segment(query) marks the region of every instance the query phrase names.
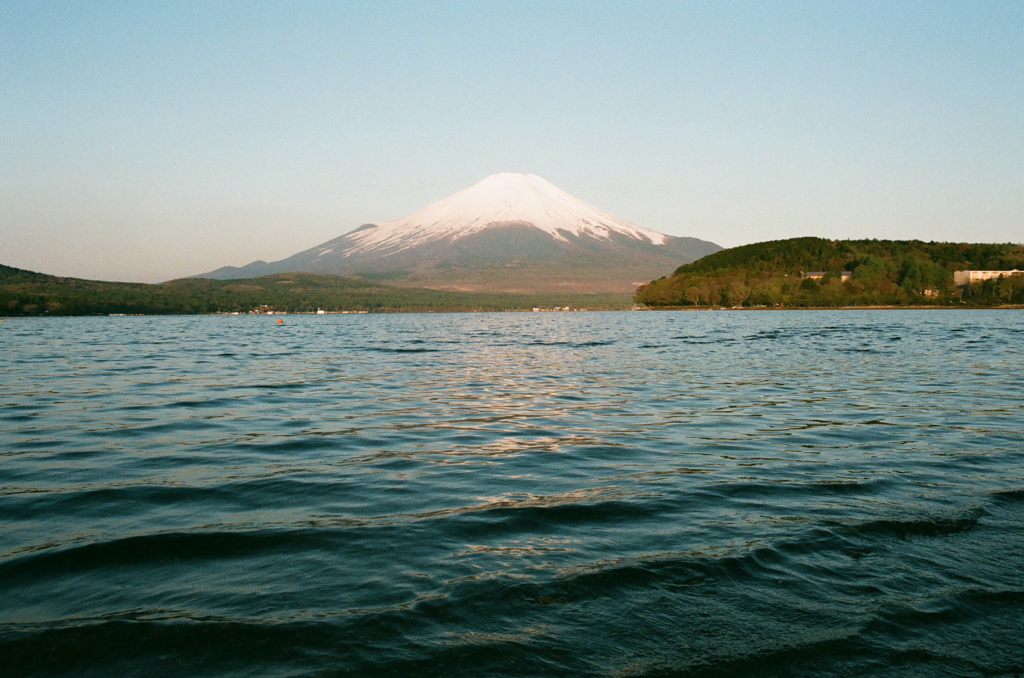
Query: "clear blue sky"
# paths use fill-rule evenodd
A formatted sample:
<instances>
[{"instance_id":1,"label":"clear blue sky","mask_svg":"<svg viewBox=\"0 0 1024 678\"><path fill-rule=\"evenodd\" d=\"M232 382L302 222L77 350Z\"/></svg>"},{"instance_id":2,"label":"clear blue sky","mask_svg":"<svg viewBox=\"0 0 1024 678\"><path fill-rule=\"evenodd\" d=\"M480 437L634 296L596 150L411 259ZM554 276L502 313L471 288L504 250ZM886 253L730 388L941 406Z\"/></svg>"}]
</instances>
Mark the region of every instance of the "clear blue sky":
<instances>
[{"instance_id":1,"label":"clear blue sky","mask_svg":"<svg viewBox=\"0 0 1024 678\"><path fill-rule=\"evenodd\" d=\"M726 246L801 235L1024 242L1024 2L607 2L324 3L304 2L0 2L0 263L58 274L107 279L157 281L258 259L280 259L371 221L397 218L499 171L532 172L612 214L670 234L699 236Z\"/></svg>"}]
</instances>

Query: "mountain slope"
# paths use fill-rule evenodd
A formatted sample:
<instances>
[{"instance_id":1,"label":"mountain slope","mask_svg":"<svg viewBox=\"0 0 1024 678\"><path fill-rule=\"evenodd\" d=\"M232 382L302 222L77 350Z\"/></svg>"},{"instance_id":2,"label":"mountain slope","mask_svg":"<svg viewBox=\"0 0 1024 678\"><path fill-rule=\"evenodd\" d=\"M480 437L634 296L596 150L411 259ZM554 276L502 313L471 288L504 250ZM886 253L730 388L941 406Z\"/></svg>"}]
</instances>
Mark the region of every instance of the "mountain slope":
<instances>
[{"instance_id":1,"label":"mountain slope","mask_svg":"<svg viewBox=\"0 0 1024 678\"><path fill-rule=\"evenodd\" d=\"M392 284L446 289L515 292L576 292L631 293L640 282L721 249L713 243L692 238L672 237L616 218L564 192L538 176L525 174L499 174L488 177L471 187L398 220L365 225L339 237L288 258L270 263L258 261L239 268L225 267L197 277L227 279L293 271L355 275Z\"/></svg>"}]
</instances>

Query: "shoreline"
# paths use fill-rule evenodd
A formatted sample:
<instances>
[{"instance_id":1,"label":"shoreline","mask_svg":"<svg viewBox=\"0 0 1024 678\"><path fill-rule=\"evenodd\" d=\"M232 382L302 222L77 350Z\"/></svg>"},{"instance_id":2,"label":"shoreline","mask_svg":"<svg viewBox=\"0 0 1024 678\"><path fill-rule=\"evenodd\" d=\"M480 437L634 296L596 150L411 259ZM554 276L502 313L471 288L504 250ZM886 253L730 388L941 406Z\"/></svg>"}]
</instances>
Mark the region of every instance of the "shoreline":
<instances>
[{"instance_id":1,"label":"shoreline","mask_svg":"<svg viewBox=\"0 0 1024 678\"><path fill-rule=\"evenodd\" d=\"M658 312L684 311L691 312L726 311L754 312L777 311L801 311L908 310L962 311L977 310L1024 310L1024 305L976 306L929 306L891 305L886 306L798 307L638 307L614 309L572 309L568 311L548 309L540 311L545 313L631 312L635 311ZM473 313L536 313L531 309L508 309L504 310L394 310L368 311L330 311L321 313L301 311L293 312L262 313L258 314L250 313L220 312L204 313L78 314L0 315L0 323L6 320L36 318L143 317L231 316L262 317L321 315L363 315Z\"/></svg>"},{"instance_id":2,"label":"shoreline","mask_svg":"<svg viewBox=\"0 0 1024 678\"><path fill-rule=\"evenodd\" d=\"M786 306L764 307L713 307L703 306L699 307L687 306L638 307L632 310L649 311L783 311L838 310L1017 310L1024 309L1024 305L1013 304L1011 305L985 306L959 305L955 306L917 305L868 305L846 306Z\"/></svg>"}]
</instances>

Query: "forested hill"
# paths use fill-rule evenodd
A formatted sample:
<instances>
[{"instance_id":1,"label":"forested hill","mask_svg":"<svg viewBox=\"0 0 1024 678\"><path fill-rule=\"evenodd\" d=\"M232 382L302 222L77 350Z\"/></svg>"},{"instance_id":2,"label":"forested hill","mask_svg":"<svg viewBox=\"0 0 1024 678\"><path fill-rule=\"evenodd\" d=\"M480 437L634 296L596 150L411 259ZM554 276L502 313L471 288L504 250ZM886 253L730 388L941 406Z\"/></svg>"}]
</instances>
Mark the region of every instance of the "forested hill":
<instances>
[{"instance_id":1,"label":"forested hill","mask_svg":"<svg viewBox=\"0 0 1024 678\"><path fill-rule=\"evenodd\" d=\"M264 311L287 312L340 311L445 311L512 310L559 307L602 309L629 307L629 296L570 294L531 294L476 293L386 286L357 278L309 273L284 273L252 279L232 280L185 279L158 284L110 282L58 277L0 265L0 316L126 314L175 314Z\"/></svg>"},{"instance_id":2,"label":"forested hill","mask_svg":"<svg viewBox=\"0 0 1024 678\"><path fill-rule=\"evenodd\" d=\"M977 305L1024 304L1024 276L1013 276L960 289L953 284L954 270L1001 270L1024 269L1024 245L1004 244L941 243L914 241L856 240L839 241L808 237L751 244L724 250L679 267L673 274L640 287L635 296L637 303L653 306L789 306L926 305ZM802 272L823 271L828 274L820 280L802 277ZM841 271L853 272L844 282Z\"/></svg>"},{"instance_id":3,"label":"forested hill","mask_svg":"<svg viewBox=\"0 0 1024 678\"><path fill-rule=\"evenodd\" d=\"M67 279L8 266L0 264L0 285L5 285L23 283L49 283L62 281Z\"/></svg>"}]
</instances>

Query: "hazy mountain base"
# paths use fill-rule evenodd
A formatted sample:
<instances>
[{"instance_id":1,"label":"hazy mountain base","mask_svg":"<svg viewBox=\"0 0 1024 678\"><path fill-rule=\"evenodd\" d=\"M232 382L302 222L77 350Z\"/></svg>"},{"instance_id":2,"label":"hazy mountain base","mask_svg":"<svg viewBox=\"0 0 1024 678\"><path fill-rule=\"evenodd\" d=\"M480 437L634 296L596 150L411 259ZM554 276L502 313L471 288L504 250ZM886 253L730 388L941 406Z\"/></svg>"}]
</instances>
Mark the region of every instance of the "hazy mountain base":
<instances>
[{"instance_id":1,"label":"hazy mountain base","mask_svg":"<svg viewBox=\"0 0 1024 678\"><path fill-rule=\"evenodd\" d=\"M313 312L319 309L327 311L413 312L528 310L534 308L569 307L575 309L618 309L630 307L631 301L626 295L592 294L535 294L529 295L473 293L393 287L354 278L308 273L285 273L253 279L232 280L186 279L157 284L105 282L51 276L0 265L0 316L126 314L178 314L248 312L260 308L277 312Z\"/></svg>"},{"instance_id":2,"label":"hazy mountain base","mask_svg":"<svg viewBox=\"0 0 1024 678\"><path fill-rule=\"evenodd\" d=\"M960 289L953 284L954 270L1008 270L1024 268L1024 245L1007 244L929 243L918 241L834 241L817 238L798 238L754 244L725 250L680 267L670 276L656 280L636 290L635 302L653 307L721 306L810 307L877 306L992 306L1024 303L1024 276L1017 275L983 282ZM821 281L801 276L805 271L827 271ZM839 272L852 271L852 278L843 283Z\"/></svg>"},{"instance_id":3,"label":"hazy mountain base","mask_svg":"<svg viewBox=\"0 0 1024 678\"><path fill-rule=\"evenodd\" d=\"M465 237L438 240L404 250L380 250L367 255L343 253L355 245L347 234L278 262L254 262L243 267L224 267L198 277L218 279L253 277L288 271L306 271L336 275L356 275L368 280L385 281L390 285L477 292L601 294L631 295L639 284L676 267L722 249L716 244L694 238L669 238L663 246L617 234L605 239L581 237L563 231L564 241L555 239L547 232L526 224L511 223L486 229ZM370 223L357 230L374 227Z\"/></svg>"}]
</instances>

